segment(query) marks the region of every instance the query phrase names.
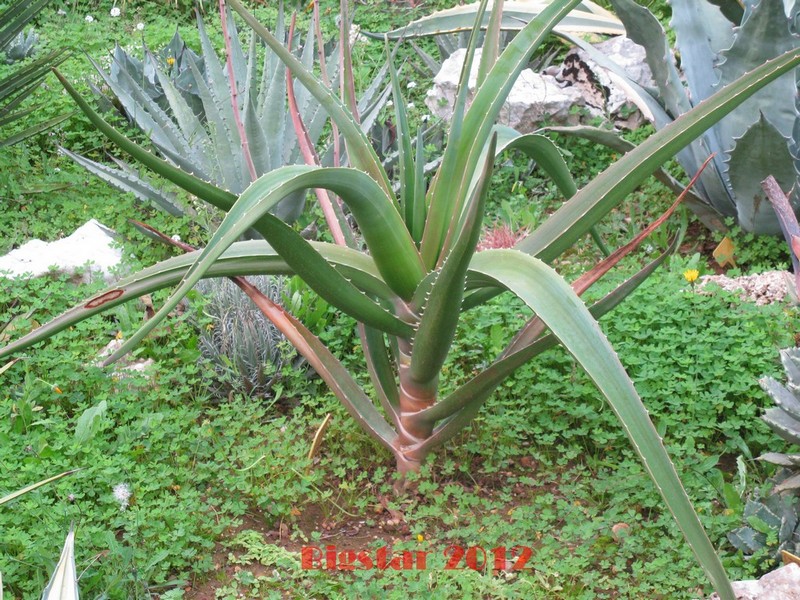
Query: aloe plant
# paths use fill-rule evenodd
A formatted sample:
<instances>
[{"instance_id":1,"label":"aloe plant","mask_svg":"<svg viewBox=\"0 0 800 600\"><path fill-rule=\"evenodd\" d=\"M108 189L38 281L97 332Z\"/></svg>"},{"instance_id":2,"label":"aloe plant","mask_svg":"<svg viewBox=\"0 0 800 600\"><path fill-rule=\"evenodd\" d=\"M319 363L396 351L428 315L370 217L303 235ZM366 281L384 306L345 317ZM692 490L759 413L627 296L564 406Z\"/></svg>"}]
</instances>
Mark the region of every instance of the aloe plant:
<instances>
[{"instance_id":1,"label":"aloe plant","mask_svg":"<svg viewBox=\"0 0 800 600\"><path fill-rule=\"evenodd\" d=\"M92 63L134 124L147 135L158 151L179 168L238 196L258 177L283 165L303 162L286 99L285 67L274 53L267 51L262 60L256 35L252 37L247 52L228 10L221 6L220 11L226 43L226 60L221 63L198 11L197 22L202 51L199 56L189 48L177 32L167 46L155 54L144 47L142 60L132 57L118 45L113 50L111 69L107 72L96 61ZM100 178L123 192L132 192L138 199L150 202L173 215L185 213L173 192L154 185L128 164L115 158L119 168L102 164L62 148L62 152ZM302 86L297 86L296 105L312 145L317 145L328 115ZM388 95L382 86L383 72L367 89L361 100L364 128L372 126ZM273 209L274 214L289 222L296 220L304 208L305 192L299 191L289 196ZM315 60L316 36L313 20L304 42L300 60L310 70ZM327 77L335 84L337 79L338 49L334 49L325 59ZM279 7L276 34L279 39L286 40L282 3Z\"/></svg>"},{"instance_id":2,"label":"aloe plant","mask_svg":"<svg viewBox=\"0 0 800 600\"><path fill-rule=\"evenodd\" d=\"M63 50L56 50L17 70L0 80L0 129L34 112L39 107L19 108L22 104L37 88L52 66L56 66L68 57ZM51 0L17 0L0 13L0 51L5 51L13 44L28 22L33 19ZM66 114L54 118L7 137L0 137L0 147L16 143L47 129L68 118L71 114Z\"/></svg>"},{"instance_id":3,"label":"aloe plant","mask_svg":"<svg viewBox=\"0 0 800 600\"><path fill-rule=\"evenodd\" d=\"M798 48L800 41L795 25L800 5L793 0L747 0L743 1L671 0L672 20L684 83L663 27L647 9L631 0L610 0L631 38L643 46L658 89L646 90L629 80L629 90L650 115L657 129L665 127L722 88L767 60ZM759 183L771 173L785 190L797 184L800 170L799 135L795 105L797 90L796 73L788 73L772 85L739 106L676 156L686 173L693 173L710 152L716 152L713 167L704 173L689 205L705 224L715 229L725 229L724 220L731 217L745 231L761 234L778 234L780 230L775 214ZM601 63L625 78L623 71L578 38L570 37ZM796 186L791 199L795 212L800 206L800 193Z\"/></svg>"},{"instance_id":4,"label":"aloe plant","mask_svg":"<svg viewBox=\"0 0 800 600\"><path fill-rule=\"evenodd\" d=\"M354 115L355 103L347 43L343 44L344 99L338 98L236 0L228 2L326 110L344 137L351 168L318 167L306 140L301 139L308 165L283 166L260 177L238 197L190 175L141 148L108 125L62 76L62 83L91 121L115 143L145 165L228 213L203 250L168 259L125 279L0 350L0 358L16 353L78 322L138 296L170 286L177 286L166 304L106 361L111 363L140 343L201 278L258 274L297 274L326 301L357 320L375 400L333 354L295 318L262 294L249 294L256 304L323 379L359 425L393 456L401 474L418 469L426 456L468 426L495 389L515 370L558 341L575 357L603 393L712 583L725 600L735 598L723 569L640 398L594 318L610 310L658 264L658 260L589 310L568 284L547 264L566 250L650 174L678 150L766 84L800 64L800 53L793 51L768 62L729 85L627 154L579 192L553 142L540 135L523 135L492 125L505 99L528 58L579 0L554 1L520 32L500 55L484 52L483 77L470 107L466 107L467 84L463 76L442 161L430 183L423 176L420 144L414 149L396 72L391 70L399 148L398 194ZM475 252L495 156L505 148L528 152L553 176L569 200L541 226L513 248ZM518 296L535 314L493 363L441 399L439 395L442 368L453 343L460 314L503 292ZM269 210L290 193L316 188L336 243L308 242ZM324 189L337 194L357 222L358 231L349 230L338 203L327 198ZM583 292L611 262L572 284ZM503 3L494 3L489 29L497 32ZM236 241L250 227L267 240ZM463 71L469 73L475 49L474 35ZM487 2L483 0L473 32L478 30Z\"/></svg>"}]
</instances>

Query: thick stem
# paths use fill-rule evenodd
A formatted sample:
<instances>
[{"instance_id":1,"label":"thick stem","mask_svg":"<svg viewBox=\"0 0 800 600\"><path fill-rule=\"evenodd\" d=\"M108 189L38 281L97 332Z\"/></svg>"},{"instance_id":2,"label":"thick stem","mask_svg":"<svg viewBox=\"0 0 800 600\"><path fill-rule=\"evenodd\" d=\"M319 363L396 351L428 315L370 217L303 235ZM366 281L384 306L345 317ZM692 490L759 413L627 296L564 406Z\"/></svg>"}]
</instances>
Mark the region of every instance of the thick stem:
<instances>
[{"instance_id":1,"label":"thick stem","mask_svg":"<svg viewBox=\"0 0 800 600\"><path fill-rule=\"evenodd\" d=\"M396 458L397 470L399 477L394 485L394 492L398 495L406 492L411 491L412 485L406 476L410 473L417 473L421 470L422 460L410 459L401 453L397 452L395 454Z\"/></svg>"}]
</instances>

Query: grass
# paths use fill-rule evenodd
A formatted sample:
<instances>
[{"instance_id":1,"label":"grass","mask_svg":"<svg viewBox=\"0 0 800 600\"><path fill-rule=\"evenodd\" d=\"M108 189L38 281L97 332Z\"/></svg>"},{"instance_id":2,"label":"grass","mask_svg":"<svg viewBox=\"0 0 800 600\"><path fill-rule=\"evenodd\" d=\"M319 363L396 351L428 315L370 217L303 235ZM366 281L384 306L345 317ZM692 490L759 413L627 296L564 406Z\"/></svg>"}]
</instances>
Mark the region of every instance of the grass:
<instances>
[{"instance_id":1,"label":"grass","mask_svg":"<svg viewBox=\"0 0 800 600\"><path fill-rule=\"evenodd\" d=\"M601 397L567 354L557 348L518 372L498 390L470 429L438 451L419 475L416 494L392 496L392 459L357 428L319 380L302 370L285 370L271 398L211 397L213 367L203 361L198 345L199 329L209 324L197 295L186 312L153 335L134 355L155 362L147 377L114 374L91 364L96 353L119 332L130 334L144 314L140 304L82 324L34 350L0 377L0 494L70 468L84 467L79 473L29 494L0 511L0 564L6 598L36 598L46 582L71 521L77 524L77 558L84 597L131 598L427 597L544 598L688 598L701 596L704 577ZM734 578L746 578L769 566L747 562L726 542L725 534L739 525L742 517L727 501L722 487L745 478L740 497L762 486L770 471L753 459L763 451L784 449L757 417L769 401L756 382L765 373L780 377L777 349L793 344L798 328L797 309L780 305L754 307L725 292L696 295L681 274L698 261L691 247L660 270L602 324L653 416L705 525ZM79 116L55 132L0 153L0 185L5 203L0 215L0 254L33 237L56 240L93 216L121 233L130 268L167 256L168 250L143 240L126 219L142 217L168 233L198 244L204 237L191 222L169 219L100 183L57 154L57 142L100 159L109 147ZM62 22L47 14L41 29L48 43L80 44L96 57L110 49L110 36L128 40L142 17L149 46L167 42L176 20L191 41L191 17L185 5L160 4L156 13L134 1L123 3L123 17L112 21L102 3L77 2ZM502 296L464 320L454 360L446 365L446 387L455 387L502 348L508 334L523 317L521 308ZM560 203L550 184L513 159L495 173L498 190L486 223L508 222L519 228L537 224ZM0 286L0 324L29 307L35 311L11 326L22 331L55 315L88 294L62 275L54 275ZM430 551L425 571L364 570L328 572L301 568L299 551L305 545L375 550L388 542L395 551ZM626 239L670 201L662 187L648 183L600 227L610 244ZM450 546L491 548L529 546L533 552L524 570L446 569ZM323 307L315 329L336 354L351 357L358 340L351 321ZM786 263L779 246L738 235L744 269ZM567 143L576 175L588 179L614 156L575 140ZM379 29L402 25L410 13L400 3L386 11L372 10L360 7L364 28ZM71 108L51 81L38 93L48 115ZM598 257L588 241L558 266L566 274ZM83 57L64 64L64 73L85 87L89 71ZM657 251L635 256L594 293L598 295ZM328 413L333 417L316 457L307 458L316 429ZM123 483L133 492L124 510L112 490ZM312 315L301 287L297 304ZM360 64L378 63L373 53Z\"/></svg>"}]
</instances>

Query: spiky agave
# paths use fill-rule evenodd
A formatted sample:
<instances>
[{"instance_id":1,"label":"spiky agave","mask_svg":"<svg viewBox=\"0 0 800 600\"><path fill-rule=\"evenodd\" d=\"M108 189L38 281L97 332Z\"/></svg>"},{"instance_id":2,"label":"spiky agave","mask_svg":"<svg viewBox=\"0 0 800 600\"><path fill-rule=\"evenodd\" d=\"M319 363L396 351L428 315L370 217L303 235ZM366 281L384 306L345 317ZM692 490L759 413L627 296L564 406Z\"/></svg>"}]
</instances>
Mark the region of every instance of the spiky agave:
<instances>
[{"instance_id":1,"label":"spiky agave","mask_svg":"<svg viewBox=\"0 0 800 600\"><path fill-rule=\"evenodd\" d=\"M229 213L204 250L170 259L132 276L0 350L0 358L23 349L87 317L150 291L179 284L167 303L110 358L111 363L139 343L201 278L255 274L296 274L329 303L357 320L369 374L381 411L352 374L304 326L269 299L252 294L259 307L315 369L359 425L394 456L400 473L418 469L425 456L468 425L494 390L510 373L558 341L573 355L604 394L715 588L727 600L734 597L723 569L640 398L594 318L569 285L548 264L586 232L663 162L756 90L800 63L800 53L793 51L759 67L644 142L577 193L566 166L552 143L540 135L521 135L492 125L507 95L531 53L578 0L555 1L522 30L495 61L492 52L484 52L483 76L470 108L466 109L467 79L475 49L474 38L468 50L453 120L440 166L427 187L422 172L421 143L414 151L396 75L392 73L400 154L400 193L395 195L391 182L353 114L354 94L348 84L342 101L320 82L236 0L228 2L284 62L296 77L324 106L346 141L351 168L287 166L264 175L237 197L189 176L137 147L102 121L64 79L68 90L97 126L137 159ZM552 174L570 200L515 248L475 252L495 155L512 147L530 153ZM505 291L522 299L535 315L491 365L441 399L438 383L462 313ZM309 242L268 211L285 196L300 189L321 189L336 193L355 218L366 251L353 242L334 200L328 221L339 244ZM610 308L636 283L635 279L591 309L598 315ZM488 39L497 40L502 2L494 2ZM266 241L236 242L250 226L262 234ZM346 44L343 76L352 83Z\"/></svg>"}]
</instances>

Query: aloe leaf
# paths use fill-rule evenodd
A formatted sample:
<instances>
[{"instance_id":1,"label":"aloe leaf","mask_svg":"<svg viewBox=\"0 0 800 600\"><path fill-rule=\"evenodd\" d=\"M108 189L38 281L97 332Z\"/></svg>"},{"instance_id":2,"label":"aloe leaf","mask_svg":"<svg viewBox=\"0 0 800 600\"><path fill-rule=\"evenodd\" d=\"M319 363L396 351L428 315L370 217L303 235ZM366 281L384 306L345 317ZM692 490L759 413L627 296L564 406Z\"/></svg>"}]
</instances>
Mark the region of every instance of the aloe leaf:
<instances>
[{"instance_id":1,"label":"aloe leaf","mask_svg":"<svg viewBox=\"0 0 800 600\"><path fill-rule=\"evenodd\" d=\"M0 506L9 502L24 494L57 480L72 474L81 470L82 469L72 469L38 482L0 498Z\"/></svg>"},{"instance_id":2,"label":"aloe leaf","mask_svg":"<svg viewBox=\"0 0 800 600\"><path fill-rule=\"evenodd\" d=\"M762 189L773 208L783 236L790 249L789 253L792 261L795 282L794 289L796 295L800 298L800 255L796 243L800 238L800 227L794 209L775 178L769 175L762 183ZM800 369L795 362L795 357L787 351L781 351L781 360L783 364L791 385L797 385L800 381Z\"/></svg>"},{"instance_id":3,"label":"aloe leaf","mask_svg":"<svg viewBox=\"0 0 800 600\"><path fill-rule=\"evenodd\" d=\"M128 301L180 283L200 256L200 251L165 260L120 281L27 334L0 349L0 357L6 357L25 349L56 334L81 321ZM205 273L206 277L227 277L251 275L295 275L294 271L263 239L234 243ZM395 297L382 280L370 257L354 250L325 243L311 242L313 249L333 265L344 277L366 293L378 297L387 302L392 301Z\"/></svg>"},{"instance_id":4,"label":"aloe leaf","mask_svg":"<svg viewBox=\"0 0 800 600\"><path fill-rule=\"evenodd\" d=\"M341 83L344 102L357 122L360 122L355 91L355 84L352 63L352 59L349 38L351 21L348 12L348 0L340 0L339 31L341 57L342 79Z\"/></svg>"},{"instance_id":5,"label":"aloe leaf","mask_svg":"<svg viewBox=\"0 0 800 600\"><path fill-rule=\"evenodd\" d=\"M480 87L485 80L488 73L495 63L499 55L500 47L500 30L503 14L503 0L494 0L494 9L491 13L484 37L482 48L482 52L477 75L476 85Z\"/></svg>"},{"instance_id":6,"label":"aloe leaf","mask_svg":"<svg viewBox=\"0 0 800 600\"><path fill-rule=\"evenodd\" d=\"M800 51L796 50L766 63L720 91L660 131L652 135L635 149L622 157L569 200L535 231L517 246L521 251L538 256L546 261L550 261L570 246L648 176L677 151L763 86L800 64Z\"/></svg>"},{"instance_id":7,"label":"aloe leaf","mask_svg":"<svg viewBox=\"0 0 800 600\"><path fill-rule=\"evenodd\" d=\"M424 132L421 126L417 132L416 145L415 166L416 170L415 177L415 188L412 196L412 200L415 205L412 211L413 219L411 223L407 223L410 232L415 242L419 245L423 236L427 214L426 191L425 165L424 146Z\"/></svg>"},{"instance_id":8,"label":"aloe leaf","mask_svg":"<svg viewBox=\"0 0 800 600\"><path fill-rule=\"evenodd\" d=\"M731 599L735 597L720 561L695 512L660 438L621 363L594 319L566 282L554 271L538 259L513 250L492 250L476 254L470 268L493 279L519 297L540 317L581 365L610 404L643 464L676 520L686 539L721 597Z\"/></svg>"},{"instance_id":9,"label":"aloe leaf","mask_svg":"<svg viewBox=\"0 0 800 600\"><path fill-rule=\"evenodd\" d=\"M440 369L448 355L461 312L453 307L460 307L463 296L466 273L480 236L486 196L490 183L493 168L496 137L492 136L480 181L474 191L468 207L468 213L459 230L451 230L451 235L457 236L451 251L434 281L424 305L420 323L414 339L410 368L410 377L414 382L425 386L436 380ZM458 219L453 219L453 226L458 225Z\"/></svg>"},{"instance_id":10,"label":"aloe leaf","mask_svg":"<svg viewBox=\"0 0 800 600\"><path fill-rule=\"evenodd\" d=\"M180 301L203 276L208 267L240 236L250 227L258 223L258 230L306 283L324 299L364 323L406 338L412 333L411 327L374 302L345 279L297 233L267 211L287 195L301 189L325 188L339 194L351 209L359 224L376 265L390 287L401 295L409 298L422 278L419 257L399 215L374 180L364 172L348 169L324 169L302 166L287 166L262 176L242 194L182 283L162 308L113 354L107 359L106 364L116 361L141 341Z\"/></svg>"},{"instance_id":11,"label":"aloe leaf","mask_svg":"<svg viewBox=\"0 0 800 600\"><path fill-rule=\"evenodd\" d=\"M330 90L302 65L302 63L252 15L245 8L239 0L228 0L230 5L248 24L254 31L272 50L291 71L294 75L327 110L331 118L338 126L346 141L349 159L354 166L367 172L373 177L391 198L394 198L390 182L369 140L340 99L333 94Z\"/></svg>"},{"instance_id":12,"label":"aloe leaf","mask_svg":"<svg viewBox=\"0 0 800 600\"><path fill-rule=\"evenodd\" d=\"M662 168L655 170L654 177L677 195L686 194L684 202L709 228L717 230L724 230L724 223L720 220L717 212L712 209L692 190L685 190L683 185ZM637 146L621 137L614 131L597 127L585 126L557 126L555 127L547 127L543 131L579 137L605 146L622 154L628 153ZM704 177L710 170L704 170L695 185L699 187ZM691 164L702 164L701 160Z\"/></svg>"},{"instance_id":13,"label":"aloe leaf","mask_svg":"<svg viewBox=\"0 0 800 600\"><path fill-rule=\"evenodd\" d=\"M0 139L0 147L13 145L49 129L75 115L77 113L69 113L67 114L63 114L25 129L13 135L3 139Z\"/></svg>"},{"instance_id":14,"label":"aloe leaf","mask_svg":"<svg viewBox=\"0 0 800 600\"><path fill-rule=\"evenodd\" d=\"M77 573L76 569L74 551L74 526L71 525L59 561L56 566L49 582L42 595L42 600L79 600L79 594Z\"/></svg>"},{"instance_id":15,"label":"aloe leaf","mask_svg":"<svg viewBox=\"0 0 800 600\"><path fill-rule=\"evenodd\" d=\"M501 54L481 88L477 90L473 101L464 118L464 122L457 140L449 139L442 160L442 164L429 192L429 215L422 247L423 256L429 266L434 251L430 248L440 248L451 213L459 214L466 199L472 174L477 168L479 159L489 137L495 120L514 83L527 64L527 59L541 44L555 25L577 4L579 0L566 0L550 4L536 18L523 28Z\"/></svg>"},{"instance_id":16,"label":"aloe leaf","mask_svg":"<svg viewBox=\"0 0 800 600\"><path fill-rule=\"evenodd\" d=\"M38 86L42 78L48 73L50 69L56 67L69 57L69 54L62 50L56 50L14 71L9 75L0 80L0 101L5 102L19 94L24 98ZM8 110L4 106L3 111Z\"/></svg>"},{"instance_id":17,"label":"aloe leaf","mask_svg":"<svg viewBox=\"0 0 800 600\"><path fill-rule=\"evenodd\" d=\"M51 0L19 0L6 8L0 15L0 30L0 50L4 50L24 28L30 20L34 18Z\"/></svg>"},{"instance_id":18,"label":"aloe leaf","mask_svg":"<svg viewBox=\"0 0 800 600\"><path fill-rule=\"evenodd\" d=\"M363 330L364 346L370 377L381 399L384 409L396 425L398 420L399 408L399 394L395 372L383 332L374 328L361 326Z\"/></svg>"},{"instance_id":19,"label":"aloe leaf","mask_svg":"<svg viewBox=\"0 0 800 600\"><path fill-rule=\"evenodd\" d=\"M474 415L499 385L517 369L545 351L557 345L559 341L554 335L547 335L514 352L495 361L490 366L431 407L417 413L414 418L431 425L442 419L451 417L457 412L465 410ZM674 250L674 245L589 308L589 312L597 320L618 306L670 256ZM430 441L430 446L426 440L424 449L430 449L443 443L462 430L449 421L445 426L438 428ZM485 284L490 284L492 280L484 280Z\"/></svg>"},{"instance_id":20,"label":"aloe leaf","mask_svg":"<svg viewBox=\"0 0 800 600\"><path fill-rule=\"evenodd\" d=\"M458 145L462 137L463 117L466 110L466 103L469 92L469 80L479 36L479 24L488 4L488 0L481 0L477 7L477 14L470 36L461 70L458 88L454 102L452 116L446 144L439 168L434 176L427 198L428 211L420 248L423 259L428 269L433 269L443 251L444 238L447 230L453 220L452 215L457 214L458 198L456 193L449 193L452 182L441 182L447 191L436 195L439 177L447 178L454 174L459 174L459 153L450 150Z\"/></svg>"},{"instance_id":21,"label":"aloe leaf","mask_svg":"<svg viewBox=\"0 0 800 600\"><path fill-rule=\"evenodd\" d=\"M538 133L522 134L510 127L498 125L494 127L498 135L496 155L507 150L518 150L535 160L537 167L541 168L553 181L565 198L570 199L578 190L570 171L558 147L547 137Z\"/></svg>"},{"instance_id":22,"label":"aloe leaf","mask_svg":"<svg viewBox=\"0 0 800 600\"><path fill-rule=\"evenodd\" d=\"M393 40L402 39L411 39L419 37L472 30L478 12L476 4L468 4L436 12L415 21L404 27L389 32L385 34L365 33L366 35L382 39L384 35ZM577 33L592 33L618 35L625 33L624 27L614 15L592 2L584 1L557 25L555 29ZM518 31L542 12L552 2L530 0L526 1L506 1L499 29L506 31ZM490 19L485 15L481 21L483 29L488 26Z\"/></svg>"},{"instance_id":23,"label":"aloe leaf","mask_svg":"<svg viewBox=\"0 0 800 600\"><path fill-rule=\"evenodd\" d=\"M409 231L413 231L413 224L418 220L414 213L418 206L414 196L417 191L416 180L417 170L413 158L410 130L405 105L393 60L395 55L390 50L387 42L386 47L392 90L394 101L395 125L399 149L399 159L398 164L400 188L400 201L406 226Z\"/></svg>"}]
</instances>

